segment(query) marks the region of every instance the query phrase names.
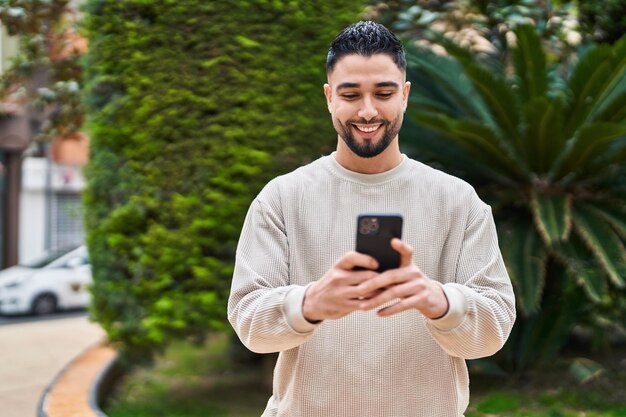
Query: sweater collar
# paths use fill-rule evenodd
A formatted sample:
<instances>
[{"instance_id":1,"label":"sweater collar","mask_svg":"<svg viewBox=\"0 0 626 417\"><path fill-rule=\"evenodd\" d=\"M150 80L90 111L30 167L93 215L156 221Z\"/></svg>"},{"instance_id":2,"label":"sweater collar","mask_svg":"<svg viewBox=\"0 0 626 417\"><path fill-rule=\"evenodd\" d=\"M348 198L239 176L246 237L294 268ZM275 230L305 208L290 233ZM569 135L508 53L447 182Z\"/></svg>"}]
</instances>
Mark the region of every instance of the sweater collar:
<instances>
[{"instance_id":1,"label":"sweater collar","mask_svg":"<svg viewBox=\"0 0 626 417\"><path fill-rule=\"evenodd\" d=\"M336 152L334 152L324 158L324 164L331 172L340 177L349 181L368 185L375 184L380 184L397 178L409 169L408 159L405 154L402 154L402 160L397 166L385 172L374 174L367 174L355 172L347 169L337 162L335 156Z\"/></svg>"}]
</instances>

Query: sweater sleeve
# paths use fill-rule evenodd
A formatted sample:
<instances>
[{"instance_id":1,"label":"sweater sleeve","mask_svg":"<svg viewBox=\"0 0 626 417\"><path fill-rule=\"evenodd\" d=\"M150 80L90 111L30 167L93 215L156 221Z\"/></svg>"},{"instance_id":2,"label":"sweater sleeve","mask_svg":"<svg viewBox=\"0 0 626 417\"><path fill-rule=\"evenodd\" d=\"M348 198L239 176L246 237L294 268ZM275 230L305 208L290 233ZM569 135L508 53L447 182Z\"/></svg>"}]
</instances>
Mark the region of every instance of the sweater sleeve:
<instances>
[{"instance_id":1,"label":"sweater sleeve","mask_svg":"<svg viewBox=\"0 0 626 417\"><path fill-rule=\"evenodd\" d=\"M282 217L257 198L252 204L247 214L237 248L235 266L228 306L228 318L242 342L248 349L260 353L277 352L293 348L303 343L310 337L317 326L307 321L302 315L301 305L306 287L295 285L290 285L289 268L288 242Z\"/></svg>"},{"instance_id":2,"label":"sweater sleeve","mask_svg":"<svg viewBox=\"0 0 626 417\"><path fill-rule=\"evenodd\" d=\"M480 211L466 227L456 269L456 282L442 285L449 302L449 311L444 317L433 320L426 319L426 324L433 337L448 354L466 359L473 359L493 355L504 345L511 331L516 315L513 289L500 253L494 221L489 207L484 205Z\"/></svg>"}]
</instances>

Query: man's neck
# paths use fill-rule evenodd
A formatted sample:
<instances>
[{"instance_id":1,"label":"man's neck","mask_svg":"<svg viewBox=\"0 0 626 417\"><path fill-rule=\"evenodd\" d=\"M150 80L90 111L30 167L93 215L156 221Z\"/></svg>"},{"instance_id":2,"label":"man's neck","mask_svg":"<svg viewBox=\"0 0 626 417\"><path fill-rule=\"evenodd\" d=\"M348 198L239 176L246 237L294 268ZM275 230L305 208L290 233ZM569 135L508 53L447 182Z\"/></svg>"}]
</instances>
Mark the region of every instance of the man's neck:
<instances>
[{"instance_id":1,"label":"man's neck","mask_svg":"<svg viewBox=\"0 0 626 417\"><path fill-rule=\"evenodd\" d=\"M345 168L354 172L366 174L376 174L388 171L399 165L402 161L402 155L399 149L397 137L381 154L374 157L368 158L359 157L350 150L341 138L339 138L335 158L338 163Z\"/></svg>"}]
</instances>

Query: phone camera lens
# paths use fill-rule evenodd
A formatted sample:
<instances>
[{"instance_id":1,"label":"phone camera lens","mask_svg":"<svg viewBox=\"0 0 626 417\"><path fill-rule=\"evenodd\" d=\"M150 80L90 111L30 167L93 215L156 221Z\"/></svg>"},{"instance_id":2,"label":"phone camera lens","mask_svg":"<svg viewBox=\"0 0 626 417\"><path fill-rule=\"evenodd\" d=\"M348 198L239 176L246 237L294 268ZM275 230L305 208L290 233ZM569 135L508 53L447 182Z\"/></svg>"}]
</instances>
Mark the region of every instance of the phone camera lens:
<instances>
[{"instance_id":1,"label":"phone camera lens","mask_svg":"<svg viewBox=\"0 0 626 417\"><path fill-rule=\"evenodd\" d=\"M372 217L366 217L361 219L360 223L359 228L360 233L366 235L377 234L379 227L379 222L378 218Z\"/></svg>"}]
</instances>

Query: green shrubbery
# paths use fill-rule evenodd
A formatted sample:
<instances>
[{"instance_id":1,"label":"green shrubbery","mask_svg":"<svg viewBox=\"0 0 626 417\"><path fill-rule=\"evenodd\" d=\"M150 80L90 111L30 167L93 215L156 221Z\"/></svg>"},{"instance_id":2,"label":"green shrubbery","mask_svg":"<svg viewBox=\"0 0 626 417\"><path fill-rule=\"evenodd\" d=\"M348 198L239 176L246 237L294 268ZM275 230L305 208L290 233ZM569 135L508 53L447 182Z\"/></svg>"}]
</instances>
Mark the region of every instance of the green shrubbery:
<instances>
[{"instance_id":1,"label":"green shrubbery","mask_svg":"<svg viewBox=\"0 0 626 417\"><path fill-rule=\"evenodd\" d=\"M95 279L92 311L113 342L121 342L122 351L128 354L145 354L165 346L170 339L204 334L209 328L223 328L235 247L244 215L253 196L267 180L331 149L337 139L327 114L322 88L325 79L324 60L328 45L338 30L357 19L361 1L262 1L219 2L196 0L161 1L135 0L125 2L96 0L88 1L86 26L90 40L86 76L93 158L88 168L89 186L86 194L88 239Z\"/></svg>"},{"instance_id":2,"label":"green shrubbery","mask_svg":"<svg viewBox=\"0 0 626 417\"><path fill-rule=\"evenodd\" d=\"M599 42L614 43L626 33L626 0L605 0L601 1L589 0L578 0L577 2L580 14L582 28L592 34L595 40Z\"/></svg>"},{"instance_id":3,"label":"green shrubbery","mask_svg":"<svg viewBox=\"0 0 626 417\"><path fill-rule=\"evenodd\" d=\"M514 31L516 45L510 49L511 66L484 59L450 42L441 41L452 57L442 57L411 47L407 54L409 79L414 81L408 113L415 123L428 130L406 135L405 139L419 155L470 181L493 209L500 237L500 246L516 291L518 318L504 353L509 365L521 369L539 361L552 360L566 342L574 327L585 327L594 333L594 342L607 341L606 335L625 334L623 297L626 286L626 187L626 124L624 120L626 96L626 37L612 46L590 46L564 78L549 61L534 27L524 24Z\"/></svg>"}]
</instances>

